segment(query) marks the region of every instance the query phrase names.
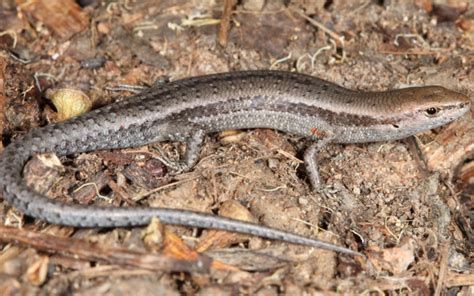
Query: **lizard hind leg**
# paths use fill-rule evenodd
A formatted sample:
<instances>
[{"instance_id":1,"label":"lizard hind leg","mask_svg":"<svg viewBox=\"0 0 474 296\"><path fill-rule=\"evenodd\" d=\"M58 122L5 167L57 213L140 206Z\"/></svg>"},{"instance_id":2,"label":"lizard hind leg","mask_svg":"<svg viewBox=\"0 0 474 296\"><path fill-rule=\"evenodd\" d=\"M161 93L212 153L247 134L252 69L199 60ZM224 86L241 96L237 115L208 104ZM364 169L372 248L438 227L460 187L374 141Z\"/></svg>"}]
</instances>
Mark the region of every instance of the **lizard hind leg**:
<instances>
[{"instance_id":1,"label":"lizard hind leg","mask_svg":"<svg viewBox=\"0 0 474 296\"><path fill-rule=\"evenodd\" d=\"M193 168L199 159L200 154L206 133L203 129L196 125L191 123L180 123L176 124L172 124L168 131L168 140L173 141L186 142L186 148L183 159L177 161L171 160L161 148L157 147L156 148L161 156L153 156L159 160L169 168L171 169L170 174L175 175L188 171Z\"/></svg>"},{"instance_id":2,"label":"lizard hind leg","mask_svg":"<svg viewBox=\"0 0 474 296\"><path fill-rule=\"evenodd\" d=\"M318 190L323 187L323 183L320 176L319 171L319 167L317 163L316 157L320 150L324 147L334 139L332 136L327 136L327 137L320 139L313 143L305 150L304 157L304 161L308 178L310 182L313 189Z\"/></svg>"}]
</instances>

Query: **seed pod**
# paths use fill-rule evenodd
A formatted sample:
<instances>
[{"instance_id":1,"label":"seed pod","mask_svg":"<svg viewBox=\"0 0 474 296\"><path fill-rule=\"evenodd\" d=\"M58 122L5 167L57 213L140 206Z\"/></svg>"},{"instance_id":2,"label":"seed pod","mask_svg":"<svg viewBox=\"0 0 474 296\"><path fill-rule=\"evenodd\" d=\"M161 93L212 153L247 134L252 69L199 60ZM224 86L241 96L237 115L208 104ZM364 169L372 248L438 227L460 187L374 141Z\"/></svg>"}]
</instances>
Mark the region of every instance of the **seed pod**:
<instances>
[{"instance_id":1,"label":"seed pod","mask_svg":"<svg viewBox=\"0 0 474 296\"><path fill-rule=\"evenodd\" d=\"M92 107L92 103L90 98L83 92L76 89L63 88L61 89L56 89L54 90L50 89L46 92L46 96L50 99L56 108L58 112L58 120L63 121L90 111Z\"/></svg>"}]
</instances>

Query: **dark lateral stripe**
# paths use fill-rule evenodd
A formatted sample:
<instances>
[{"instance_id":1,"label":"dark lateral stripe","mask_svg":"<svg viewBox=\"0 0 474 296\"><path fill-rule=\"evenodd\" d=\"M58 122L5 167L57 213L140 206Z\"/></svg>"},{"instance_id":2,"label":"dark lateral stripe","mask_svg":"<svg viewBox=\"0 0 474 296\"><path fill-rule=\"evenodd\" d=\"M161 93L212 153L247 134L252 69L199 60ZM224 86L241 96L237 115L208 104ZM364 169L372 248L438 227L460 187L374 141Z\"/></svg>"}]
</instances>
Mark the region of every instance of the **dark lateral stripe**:
<instances>
[{"instance_id":1,"label":"dark lateral stripe","mask_svg":"<svg viewBox=\"0 0 474 296\"><path fill-rule=\"evenodd\" d=\"M395 119L386 119L382 120L371 116L352 114L343 112L339 113L316 106L307 105L303 103L293 103L289 101L271 101L267 98L261 96L257 96L252 98L248 98L230 99L224 102L218 102L183 110L169 117L169 119L178 118L182 119L185 118L208 117L219 115L230 114L239 111L265 111L287 113L295 114L303 116L320 118L332 125L355 126L369 126L377 124L396 124Z\"/></svg>"}]
</instances>

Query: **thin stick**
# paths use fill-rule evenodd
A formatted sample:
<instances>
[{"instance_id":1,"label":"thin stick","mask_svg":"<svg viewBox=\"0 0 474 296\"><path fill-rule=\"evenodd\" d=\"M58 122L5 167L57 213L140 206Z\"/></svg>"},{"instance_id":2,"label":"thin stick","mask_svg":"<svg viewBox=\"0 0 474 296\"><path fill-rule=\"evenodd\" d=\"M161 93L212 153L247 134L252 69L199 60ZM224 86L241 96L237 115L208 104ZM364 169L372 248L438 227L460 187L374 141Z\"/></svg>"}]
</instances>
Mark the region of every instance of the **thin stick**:
<instances>
[{"instance_id":1,"label":"thin stick","mask_svg":"<svg viewBox=\"0 0 474 296\"><path fill-rule=\"evenodd\" d=\"M218 39L219 44L224 47L227 44L229 36L230 24L231 17L234 5L235 5L235 0L225 0L224 2L224 6L223 13L221 18L219 34Z\"/></svg>"},{"instance_id":2,"label":"thin stick","mask_svg":"<svg viewBox=\"0 0 474 296\"><path fill-rule=\"evenodd\" d=\"M0 226L0 241L5 243L23 245L21 246L30 247L44 252L53 253L58 253L70 257L87 261L100 261L110 264L135 267L155 271L168 271L207 272L213 260L205 256L200 256L197 261L193 261L177 260L157 254L151 254L146 252L134 251L121 248L111 248L81 240L65 237L61 237L43 233L39 233L22 229Z\"/></svg>"},{"instance_id":3,"label":"thin stick","mask_svg":"<svg viewBox=\"0 0 474 296\"><path fill-rule=\"evenodd\" d=\"M448 271L448 267L449 247L449 243L447 242L442 242L440 248L440 265L438 273L438 279L434 295L438 296L441 295L441 291L446 288L446 279Z\"/></svg>"}]
</instances>

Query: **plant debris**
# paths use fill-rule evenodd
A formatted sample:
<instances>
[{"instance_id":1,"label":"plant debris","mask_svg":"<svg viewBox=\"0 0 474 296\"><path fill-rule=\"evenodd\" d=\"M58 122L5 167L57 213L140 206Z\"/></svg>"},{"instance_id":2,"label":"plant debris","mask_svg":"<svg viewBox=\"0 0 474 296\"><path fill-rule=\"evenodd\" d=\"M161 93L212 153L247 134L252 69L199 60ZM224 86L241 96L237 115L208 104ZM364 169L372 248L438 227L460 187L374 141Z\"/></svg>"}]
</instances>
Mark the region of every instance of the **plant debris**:
<instances>
[{"instance_id":1,"label":"plant debris","mask_svg":"<svg viewBox=\"0 0 474 296\"><path fill-rule=\"evenodd\" d=\"M100 151L63 157L43 156L33 158L25 169L25 180L59 202L101 206L154 206L183 209L234 217L342 245L366 254L368 259L354 258L321 250L232 233L172 226L153 221L148 228L80 229L51 225L25 217L2 201L0 214L0 289L5 295L22 294L246 294L383 294L468 295L473 287L473 179L474 123L470 114L450 125L417 135L416 139L356 145L331 145L317 155L326 189L315 193L310 188L301 161L306 142L296 137L270 130L231 131L207 136L198 164L188 173L172 177L157 158L163 150L173 159L178 159L184 150L180 143L164 143L119 150ZM149 86L191 76L238 70L261 69L300 71L352 89L377 91L416 85L441 85L474 97L474 6L468 1L457 0L443 1L312 1L302 0L196 1L174 0L150 1L88 1L6 0L0 2L0 150L29 131L117 101ZM76 112L77 99L51 103L44 94L53 90L81 91L80 112Z\"/></svg>"}]
</instances>

